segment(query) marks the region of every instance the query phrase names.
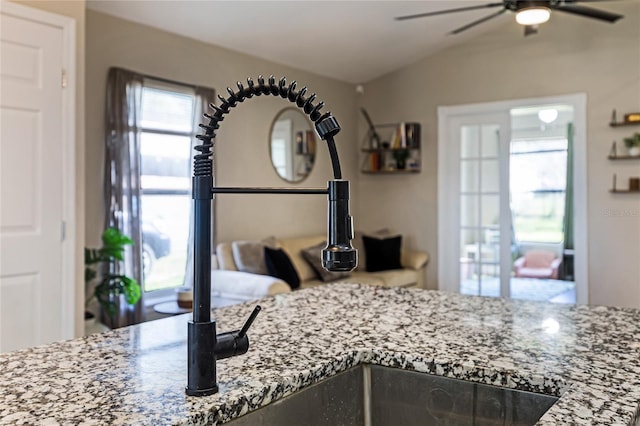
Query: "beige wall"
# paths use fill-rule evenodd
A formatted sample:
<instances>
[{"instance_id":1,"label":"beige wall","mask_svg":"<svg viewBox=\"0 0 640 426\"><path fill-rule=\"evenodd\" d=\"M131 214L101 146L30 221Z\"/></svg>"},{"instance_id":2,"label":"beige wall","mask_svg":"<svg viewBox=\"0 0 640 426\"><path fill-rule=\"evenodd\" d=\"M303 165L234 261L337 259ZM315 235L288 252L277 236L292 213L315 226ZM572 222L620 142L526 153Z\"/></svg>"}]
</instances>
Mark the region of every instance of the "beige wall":
<instances>
[{"instance_id":1,"label":"beige wall","mask_svg":"<svg viewBox=\"0 0 640 426\"><path fill-rule=\"evenodd\" d=\"M587 92L588 168L588 216L590 304L640 307L640 198L637 194L613 195L609 193L613 173L617 173L619 182L640 174L640 161L613 162L606 159L611 142L640 129L629 127L612 129L608 125L613 107L620 114L640 110L640 2L610 2L606 9L621 12L626 17L614 25L554 12L550 22L541 26L539 35L523 38L521 27L505 18L505 24L468 42L419 61L415 64L367 84L361 102L377 122L418 121L423 125L423 173L416 175L388 176L363 175L359 180L359 211L368 213L359 218L363 227L374 228L387 225L390 218L394 218L395 228L413 236L415 246L433 255L428 270L429 287L437 284L437 107L442 106ZM366 128L361 124L358 135L363 136Z\"/></svg>"},{"instance_id":2,"label":"beige wall","mask_svg":"<svg viewBox=\"0 0 640 426\"><path fill-rule=\"evenodd\" d=\"M83 335L83 318L81 314L84 310L84 248L85 244L84 225L85 210L84 195L85 125L85 71L85 0L63 1L53 1L11 0L23 5L70 17L76 20L76 136L76 167L75 171L76 179L76 282L76 310L78 314L76 320L76 335Z\"/></svg>"},{"instance_id":3,"label":"beige wall","mask_svg":"<svg viewBox=\"0 0 640 426\"><path fill-rule=\"evenodd\" d=\"M330 110L344 128L336 139L345 179L357 177L357 152L353 148L356 136L356 96L352 85L231 51L88 10L87 15L86 121L87 135L86 168L86 244L97 244L103 226L104 208L102 196L104 112L106 78L109 67L116 66L155 76L211 87L224 96L228 85L234 86L236 81L260 75L286 76L289 80L296 79L300 87L305 84L327 104L323 111ZM268 136L272 122L278 111L292 104L279 98L263 97L246 101L225 118L218 133L216 168L217 183L221 186L289 186L278 177L269 160ZM242 238L259 238L271 235L290 236L326 232L326 198L321 196L254 196L222 195L217 198L218 237L220 241ZM319 147L316 164L309 178L297 186L311 186L326 187L326 181L332 177L327 149Z\"/></svg>"}]
</instances>

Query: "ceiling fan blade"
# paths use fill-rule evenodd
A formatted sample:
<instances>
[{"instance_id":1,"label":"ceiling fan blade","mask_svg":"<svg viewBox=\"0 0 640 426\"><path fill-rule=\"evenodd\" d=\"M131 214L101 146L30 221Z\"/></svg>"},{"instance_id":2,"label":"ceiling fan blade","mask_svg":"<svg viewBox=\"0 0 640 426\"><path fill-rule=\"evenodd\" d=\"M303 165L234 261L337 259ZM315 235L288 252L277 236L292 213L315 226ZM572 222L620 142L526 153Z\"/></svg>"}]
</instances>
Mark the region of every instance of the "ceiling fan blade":
<instances>
[{"instance_id":1,"label":"ceiling fan blade","mask_svg":"<svg viewBox=\"0 0 640 426\"><path fill-rule=\"evenodd\" d=\"M475 26L482 23L487 21L504 13L504 12L508 10L506 8L477 20L458 28L450 32L449 34L457 34Z\"/></svg>"},{"instance_id":2,"label":"ceiling fan blade","mask_svg":"<svg viewBox=\"0 0 640 426\"><path fill-rule=\"evenodd\" d=\"M609 12L573 4L564 4L553 9L555 10L573 14L585 17L602 20L613 23L624 17L621 15Z\"/></svg>"},{"instance_id":3,"label":"ceiling fan blade","mask_svg":"<svg viewBox=\"0 0 640 426\"><path fill-rule=\"evenodd\" d=\"M491 3L483 5L474 6L443 10L416 14L397 17L394 19L399 20L405 20L424 17L432 16L450 13L461 12L481 9L499 6L503 5L502 1L497 3Z\"/></svg>"}]
</instances>

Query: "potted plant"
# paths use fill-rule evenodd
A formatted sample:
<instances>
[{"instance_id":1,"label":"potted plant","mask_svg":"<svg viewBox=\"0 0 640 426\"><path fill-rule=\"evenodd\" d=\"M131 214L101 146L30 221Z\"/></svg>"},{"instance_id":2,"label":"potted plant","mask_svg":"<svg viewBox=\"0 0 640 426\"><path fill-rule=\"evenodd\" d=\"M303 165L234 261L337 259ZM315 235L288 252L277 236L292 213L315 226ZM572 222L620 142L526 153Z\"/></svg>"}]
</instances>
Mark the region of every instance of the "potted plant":
<instances>
[{"instance_id":1,"label":"potted plant","mask_svg":"<svg viewBox=\"0 0 640 426\"><path fill-rule=\"evenodd\" d=\"M85 307L95 298L99 303L107 317L112 320L117 312L117 304L115 300L117 296L124 295L126 302L131 305L137 303L141 296L141 288L136 280L125 275L109 273L111 263L124 260L125 246L133 244L132 240L117 229L112 227L105 230L102 235L103 246L99 248L85 248L85 283L89 296L86 300ZM94 284L91 291L91 284ZM92 313L88 312L91 318Z\"/></svg>"},{"instance_id":2,"label":"potted plant","mask_svg":"<svg viewBox=\"0 0 640 426\"><path fill-rule=\"evenodd\" d=\"M399 149L401 150L396 150L393 152L393 156L396 162L396 167L401 170L405 169L406 167L406 161L410 156L410 151L406 149Z\"/></svg>"},{"instance_id":3,"label":"potted plant","mask_svg":"<svg viewBox=\"0 0 640 426\"><path fill-rule=\"evenodd\" d=\"M634 156L640 156L640 133L636 132L631 136L624 139L624 143L626 148L628 149L629 155Z\"/></svg>"}]
</instances>

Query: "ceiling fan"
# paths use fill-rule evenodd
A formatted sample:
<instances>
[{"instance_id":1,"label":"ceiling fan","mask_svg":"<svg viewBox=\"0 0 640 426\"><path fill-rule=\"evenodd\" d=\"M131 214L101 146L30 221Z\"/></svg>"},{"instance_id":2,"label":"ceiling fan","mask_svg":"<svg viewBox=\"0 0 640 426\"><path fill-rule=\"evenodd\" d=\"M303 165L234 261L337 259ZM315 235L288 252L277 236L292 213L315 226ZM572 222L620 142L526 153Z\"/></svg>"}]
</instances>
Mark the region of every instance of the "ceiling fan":
<instances>
[{"instance_id":1,"label":"ceiling fan","mask_svg":"<svg viewBox=\"0 0 640 426\"><path fill-rule=\"evenodd\" d=\"M500 2L490 3L482 5L463 7L396 17L395 20L406 20L451 13L483 9L487 8L502 7L498 11L453 30L449 34L457 34L505 13L510 12L516 13L516 21L524 27L524 36L537 33L538 25L549 20L551 11L558 11L613 23L622 18L621 15L576 4L590 2L605 1L607 0L503 0Z\"/></svg>"}]
</instances>

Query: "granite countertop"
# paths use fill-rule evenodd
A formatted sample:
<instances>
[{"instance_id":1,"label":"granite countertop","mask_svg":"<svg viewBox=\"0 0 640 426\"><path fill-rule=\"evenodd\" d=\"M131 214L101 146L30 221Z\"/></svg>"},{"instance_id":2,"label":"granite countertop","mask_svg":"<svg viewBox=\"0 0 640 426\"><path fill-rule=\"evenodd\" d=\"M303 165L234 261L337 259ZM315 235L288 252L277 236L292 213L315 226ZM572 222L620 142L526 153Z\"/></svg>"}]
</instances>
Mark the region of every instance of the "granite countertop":
<instances>
[{"instance_id":1,"label":"granite countertop","mask_svg":"<svg viewBox=\"0 0 640 426\"><path fill-rule=\"evenodd\" d=\"M190 315L182 315L83 338L0 355L0 424L152 424L219 424L357 364L372 363L561 396L537 424L544 425L575 424L632 425L637 421L640 401L640 310L564 305L476 297L433 291L336 284L280 295L262 300L263 310L250 331L251 346L247 354L217 362L220 392L209 397L185 397L186 371L186 324ZM219 332L239 328L250 313L253 303L215 309Z\"/></svg>"}]
</instances>

